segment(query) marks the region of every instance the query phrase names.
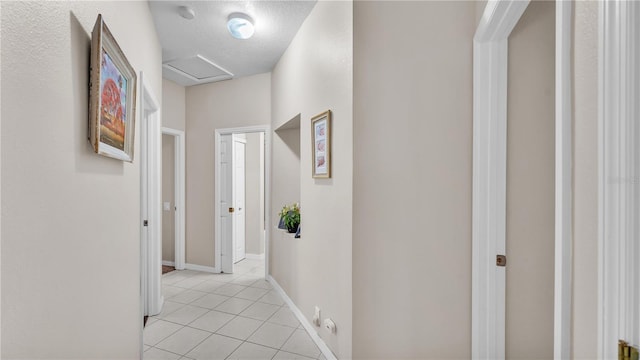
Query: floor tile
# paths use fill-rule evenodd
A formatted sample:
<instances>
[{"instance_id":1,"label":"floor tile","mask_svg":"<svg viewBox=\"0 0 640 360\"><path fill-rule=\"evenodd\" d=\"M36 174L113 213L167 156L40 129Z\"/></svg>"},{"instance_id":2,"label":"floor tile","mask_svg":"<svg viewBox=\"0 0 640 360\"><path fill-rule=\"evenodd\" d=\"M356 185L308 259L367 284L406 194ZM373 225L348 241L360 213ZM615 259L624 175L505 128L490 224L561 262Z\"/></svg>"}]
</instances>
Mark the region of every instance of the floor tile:
<instances>
[{"instance_id":1,"label":"floor tile","mask_svg":"<svg viewBox=\"0 0 640 360\"><path fill-rule=\"evenodd\" d=\"M185 305L185 306L179 309L164 317L164 320L184 325L186 325L198 318L207 312L208 310L204 308L189 305Z\"/></svg>"},{"instance_id":2,"label":"floor tile","mask_svg":"<svg viewBox=\"0 0 640 360\"><path fill-rule=\"evenodd\" d=\"M244 310L240 315L243 316L263 321L266 320L274 314L279 308L279 306L265 303L256 302Z\"/></svg>"},{"instance_id":3,"label":"floor tile","mask_svg":"<svg viewBox=\"0 0 640 360\"><path fill-rule=\"evenodd\" d=\"M151 348L151 346L147 345L143 345L143 351L145 351Z\"/></svg>"},{"instance_id":4,"label":"floor tile","mask_svg":"<svg viewBox=\"0 0 640 360\"><path fill-rule=\"evenodd\" d=\"M188 277L189 277L200 274L201 272L193 270L178 270L178 274Z\"/></svg>"},{"instance_id":5,"label":"floor tile","mask_svg":"<svg viewBox=\"0 0 640 360\"><path fill-rule=\"evenodd\" d=\"M208 338L197 346L186 355L190 358L198 360L221 360L226 358L242 344L242 341L219 335L213 334Z\"/></svg>"},{"instance_id":6,"label":"floor tile","mask_svg":"<svg viewBox=\"0 0 640 360\"><path fill-rule=\"evenodd\" d=\"M282 350L306 356L308 357L317 358L321 352L306 331L304 330L297 329L281 348Z\"/></svg>"},{"instance_id":7,"label":"floor tile","mask_svg":"<svg viewBox=\"0 0 640 360\"><path fill-rule=\"evenodd\" d=\"M222 295L230 296L234 296L235 295L246 288L247 287L239 285L230 283L222 286L214 290L214 293Z\"/></svg>"},{"instance_id":8,"label":"floor tile","mask_svg":"<svg viewBox=\"0 0 640 360\"><path fill-rule=\"evenodd\" d=\"M241 298L254 301L258 300L260 298L265 295L268 291L269 290L264 289L248 287L236 294L235 297Z\"/></svg>"},{"instance_id":9,"label":"floor tile","mask_svg":"<svg viewBox=\"0 0 640 360\"><path fill-rule=\"evenodd\" d=\"M153 317L157 318L162 319L169 315L170 314L185 306L185 304L174 302L167 300L165 300L160 314L159 314Z\"/></svg>"},{"instance_id":10,"label":"floor tile","mask_svg":"<svg viewBox=\"0 0 640 360\"><path fill-rule=\"evenodd\" d=\"M325 355L321 353L318 357L318 360L327 360L325 356L323 356Z\"/></svg>"},{"instance_id":11,"label":"floor tile","mask_svg":"<svg viewBox=\"0 0 640 360\"><path fill-rule=\"evenodd\" d=\"M153 346L182 328L180 325L168 322L161 320L159 320L148 326L146 326L143 333L144 344L148 345Z\"/></svg>"},{"instance_id":12,"label":"floor tile","mask_svg":"<svg viewBox=\"0 0 640 360\"><path fill-rule=\"evenodd\" d=\"M175 302L186 304L190 303L206 295L208 293L192 290L186 290L181 293L167 300L169 300Z\"/></svg>"},{"instance_id":13,"label":"floor tile","mask_svg":"<svg viewBox=\"0 0 640 360\"><path fill-rule=\"evenodd\" d=\"M226 273L224 274L217 274L217 275L214 279L214 280L224 282L229 282L238 277L242 275L238 274L232 274Z\"/></svg>"},{"instance_id":14,"label":"floor tile","mask_svg":"<svg viewBox=\"0 0 640 360\"><path fill-rule=\"evenodd\" d=\"M258 359L263 360L272 358L276 354L277 350L262 346L245 342L235 351L226 359L229 360L237 360Z\"/></svg>"},{"instance_id":15,"label":"floor tile","mask_svg":"<svg viewBox=\"0 0 640 360\"><path fill-rule=\"evenodd\" d=\"M263 325L250 336L247 341L258 344L278 349L282 347L295 330L295 329L285 326L268 323L263 323Z\"/></svg>"},{"instance_id":16,"label":"floor tile","mask_svg":"<svg viewBox=\"0 0 640 360\"><path fill-rule=\"evenodd\" d=\"M177 295L185 290L184 288L179 287L171 285L165 285L163 286L162 287L162 294L165 298L169 298L174 296Z\"/></svg>"},{"instance_id":17,"label":"floor tile","mask_svg":"<svg viewBox=\"0 0 640 360\"><path fill-rule=\"evenodd\" d=\"M262 278L259 279L250 285L250 287L260 288L270 290L272 289L272 285L266 280Z\"/></svg>"},{"instance_id":18,"label":"floor tile","mask_svg":"<svg viewBox=\"0 0 640 360\"><path fill-rule=\"evenodd\" d=\"M230 298L216 307L215 310L235 314L239 314L251 305L253 304L253 302L245 299L235 298Z\"/></svg>"},{"instance_id":19,"label":"floor tile","mask_svg":"<svg viewBox=\"0 0 640 360\"><path fill-rule=\"evenodd\" d=\"M162 276L162 280L161 281L163 286L166 285L171 285L177 282L184 280L188 278L188 276L186 276L174 271L168 274Z\"/></svg>"},{"instance_id":20,"label":"floor tile","mask_svg":"<svg viewBox=\"0 0 640 360\"><path fill-rule=\"evenodd\" d=\"M266 321L281 325L297 328L300 324L300 323L294 314L287 306L283 306L272 316Z\"/></svg>"},{"instance_id":21,"label":"floor tile","mask_svg":"<svg viewBox=\"0 0 640 360\"><path fill-rule=\"evenodd\" d=\"M155 348L150 348L150 349L144 352L144 357L143 355L144 360L176 360L180 359L181 355L179 355L169 352Z\"/></svg>"},{"instance_id":22,"label":"floor tile","mask_svg":"<svg viewBox=\"0 0 640 360\"><path fill-rule=\"evenodd\" d=\"M159 343L155 347L160 349L169 351L178 354L185 355L205 339L211 335L211 333L204 331L187 327L183 327L183 328Z\"/></svg>"},{"instance_id":23,"label":"floor tile","mask_svg":"<svg viewBox=\"0 0 640 360\"><path fill-rule=\"evenodd\" d=\"M268 292L258 300L259 302L272 304L276 305L281 306L285 304L281 297L275 290L272 290Z\"/></svg>"},{"instance_id":24,"label":"floor tile","mask_svg":"<svg viewBox=\"0 0 640 360\"><path fill-rule=\"evenodd\" d=\"M195 290L211 293L215 291L218 288L226 284L225 282L217 281L213 280L209 280L201 283L193 287L192 289Z\"/></svg>"},{"instance_id":25,"label":"floor tile","mask_svg":"<svg viewBox=\"0 0 640 360\"><path fill-rule=\"evenodd\" d=\"M244 275L232 280L231 283L245 286L249 286L258 280L260 277L253 275Z\"/></svg>"},{"instance_id":26,"label":"floor tile","mask_svg":"<svg viewBox=\"0 0 640 360\"><path fill-rule=\"evenodd\" d=\"M287 352L283 351L279 351L273 358L273 360L316 360L313 358L311 358L300 355Z\"/></svg>"},{"instance_id":27,"label":"floor tile","mask_svg":"<svg viewBox=\"0 0 640 360\"><path fill-rule=\"evenodd\" d=\"M216 333L219 334L232 337L238 339L245 340L255 332L263 323L257 320L246 318L238 316L219 329Z\"/></svg>"},{"instance_id":28,"label":"floor tile","mask_svg":"<svg viewBox=\"0 0 640 360\"><path fill-rule=\"evenodd\" d=\"M215 332L235 317L235 315L225 313L212 310L190 323L189 326L195 328L211 332Z\"/></svg>"},{"instance_id":29,"label":"floor tile","mask_svg":"<svg viewBox=\"0 0 640 360\"><path fill-rule=\"evenodd\" d=\"M147 320L145 327L150 325L157 321L158 319L157 317L153 316L154 317L149 317Z\"/></svg>"},{"instance_id":30,"label":"floor tile","mask_svg":"<svg viewBox=\"0 0 640 360\"><path fill-rule=\"evenodd\" d=\"M190 303L190 305L201 307L209 309L212 309L231 298L226 296L215 294L208 294Z\"/></svg>"},{"instance_id":31,"label":"floor tile","mask_svg":"<svg viewBox=\"0 0 640 360\"><path fill-rule=\"evenodd\" d=\"M206 280L198 277L191 277L184 280L175 283L171 286L177 287L186 288L191 288L205 281Z\"/></svg>"}]
</instances>

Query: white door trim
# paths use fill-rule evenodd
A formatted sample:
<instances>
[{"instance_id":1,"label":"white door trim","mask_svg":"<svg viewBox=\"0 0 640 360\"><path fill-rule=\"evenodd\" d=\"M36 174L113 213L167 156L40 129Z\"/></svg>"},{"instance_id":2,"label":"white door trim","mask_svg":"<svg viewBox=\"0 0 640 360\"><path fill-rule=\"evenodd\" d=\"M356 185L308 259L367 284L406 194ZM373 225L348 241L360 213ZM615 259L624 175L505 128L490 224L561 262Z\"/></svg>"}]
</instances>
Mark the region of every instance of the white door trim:
<instances>
[{"instance_id":1,"label":"white door trim","mask_svg":"<svg viewBox=\"0 0 640 360\"><path fill-rule=\"evenodd\" d=\"M141 184L141 260L142 270L141 275L143 303L143 314L151 316L160 313L164 299L161 293L161 255L162 233L161 200L161 132L160 128L161 122L161 111L157 101L150 88L144 81L144 74L140 72L141 103L139 117L141 125L141 154L140 158ZM148 220L148 226L144 226L144 220Z\"/></svg>"},{"instance_id":2,"label":"white door trim","mask_svg":"<svg viewBox=\"0 0 640 360\"><path fill-rule=\"evenodd\" d=\"M556 42L555 117L555 260L554 303L554 360L571 359L572 285L572 244L573 240L572 205L573 200L572 189L572 122L572 63L573 1L556 1Z\"/></svg>"},{"instance_id":3,"label":"white door trim","mask_svg":"<svg viewBox=\"0 0 640 360\"><path fill-rule=\"evenodd\" d=\"M169 135L174 137L174 154L175 164L174 181L175 215L175 252L174 267L178 270L184 270L185 268L185 215L185 177L186 171L185 167L186 159L186 139L184 131L165 127L162 127L162 134Z\"/></svg>"},{"instance_id":4,"label":"white door trim","mask_svg":"<svg viewBox=\"0 0 640 360\"><path fill-rule=\"evenodd\" d=\"M506 285L505 268L496 266L496 254L505 254L506 197L506 139L508 38L530 1L506 0L502 1L490 0L487 4L474 37L473 89L474 93L473 118L473 169L472 226L472 359L505 359L505 289Z\"/></svg>"},{"instance_id":5,"label":"white door trim","mask_svg":"<svg viewBox=\"0 0 640 360\"><path fill-rule=\"evenodd\" d=\"M640 256L640 178L640 120L640 106L637 99L640 94L640 73L638 68L640 63L640 4L636 1L604 1L599 3L599 95L599 199L598 203L599 219L599 272L598 357L604 359L616 359L618 340L622 339L636 346L640 343L640 310L637 306L640 302L640 275L637 260Z\"/></svg>"},{"instance_id":6,"label":"white door trim","mask_svg":"<svg viewBox=\"0 0 640 360\"><path fill-rule=\"evenodd\" d=\"M215 148L214 183L214 205L214 213L215 235L215 262L214 271L218 273L221 271L221 240L219 207L217 202L220 197L220 150L220 136L238 133L250 133L263 132L266 149L265 158L265 223L266 221L265 230L265 276L269 276L269 249L271 229L270 230L271 218L271 125L259 125L254 126L231 128L216 129L214 135Z\"/></svg>"}]
</instances>

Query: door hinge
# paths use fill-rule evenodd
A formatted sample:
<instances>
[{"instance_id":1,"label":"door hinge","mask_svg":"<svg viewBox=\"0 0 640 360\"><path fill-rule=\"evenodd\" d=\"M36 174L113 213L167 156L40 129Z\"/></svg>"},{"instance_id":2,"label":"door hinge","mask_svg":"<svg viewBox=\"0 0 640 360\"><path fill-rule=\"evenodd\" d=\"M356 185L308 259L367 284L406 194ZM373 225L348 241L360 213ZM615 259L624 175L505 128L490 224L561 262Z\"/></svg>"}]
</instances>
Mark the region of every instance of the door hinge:
<instances>
[{"instance_id":1,"label":"door hinge","mask_svg":"<svg viewBox=\"0 0 640 360\"><path fill-rule=\"evenodd\" d=\"M618 358L621 360L638 360L639 358L639 353L638 349L634 347L629 345L626 341L620 340L619 339L618 350Z\"/></svg>"},{"instance_id":2,"label":"door hinge","mask_svg":"<svg viewBox=\"0 0 640 360\"><path fill-rule=\"evenodd\" d=\"M144 220L143 222L143 226L146 226L144 227L148 226L148 220Z\"/></svg>"},{"instance_id":3,"label":"door hinge","mask_svg":"<svg viewBox=\"0 0 640 360\"><path fill-rule=\"evenodd\" d=\"M497 255L496 260L496 265L501 267L505 267L507 262L507 259L505 255Z\"/></svg>"},{"instance_id":4,"label":"door hinge","mask_svg":"<svg viewBox=\"0 0 640 360\"><path fill-rule=\"evenodd\" d=\"M228 209L229 213L232 213L236 210L232 207L231 207Z\"/></svg>"}]
</instances>

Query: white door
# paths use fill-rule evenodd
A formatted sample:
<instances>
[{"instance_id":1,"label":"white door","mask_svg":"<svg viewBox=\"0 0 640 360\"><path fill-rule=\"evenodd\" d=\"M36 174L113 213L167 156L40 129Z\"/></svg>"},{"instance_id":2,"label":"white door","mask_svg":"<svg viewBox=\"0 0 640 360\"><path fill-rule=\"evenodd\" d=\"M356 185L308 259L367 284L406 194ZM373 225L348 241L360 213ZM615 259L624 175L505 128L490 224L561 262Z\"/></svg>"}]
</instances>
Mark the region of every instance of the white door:
<instances>
[{"instance_id":1,"label":"white door","mask_svg":"<svg viewBox=\"0 0 640 360\"><path fill-rule=\"evenodd\" d=\"M246 258L245 245L245 190L245 158L246 140L235 136L233 138L233 190L234 208L235 210L233 214L234 220L233 243L234 249L233 258L233 262L236 263Z\"/></svg>"},{"instance_id":2,"label":"white door","mask_svg":"<svg viewBox=\"0 0 640 360\"><path fill-rule=\"evenodd\" d=\"M233 179L232 162L233 164L232 152L233 146L232 135L220 135L220 197L219 208L221 231L220 229L221 241L221 271L225 273L233 273L232 243L233 231L233 191L232 184Z\"/></svg>"}]
</instances>

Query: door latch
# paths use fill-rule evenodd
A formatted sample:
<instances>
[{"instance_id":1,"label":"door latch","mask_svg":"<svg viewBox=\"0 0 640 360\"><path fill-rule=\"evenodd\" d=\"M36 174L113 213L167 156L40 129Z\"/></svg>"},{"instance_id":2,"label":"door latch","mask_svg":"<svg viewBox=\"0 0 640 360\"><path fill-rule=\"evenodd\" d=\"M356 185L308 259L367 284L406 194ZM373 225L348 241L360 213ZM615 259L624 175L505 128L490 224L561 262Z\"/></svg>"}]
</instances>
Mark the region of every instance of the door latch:
<instances>
[{"instance_id":1,"label":"door latch","mask_svg":"<svg viewBox=\"0 0 640 360\"><path fill-rule=\"evenodd\" d=\"M228 209L229 213L232 213L236 210L232 207L231 207Z\"/></svg>"},{"instance_id":2,"label":"door latch","mask_svg":"<svg viewBox=\"0 0 640 360\"><path fill-rule=\"evenodd\" d=\"M143 222L143 226L146 226L144 227L148 226L148 220L144 220Z\"/></svg>"},{"instance_id":3,"label":"door latch","mask_svg":"<svg viewBox=\"0 0 640 360\"><path fill-rule=\"evenodd\" d=\"M496 260L496 265L501 267L505 267L507 262L507 259L505 255L497 255Z\"/></svg>"}]
</instances>

